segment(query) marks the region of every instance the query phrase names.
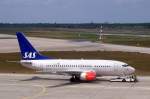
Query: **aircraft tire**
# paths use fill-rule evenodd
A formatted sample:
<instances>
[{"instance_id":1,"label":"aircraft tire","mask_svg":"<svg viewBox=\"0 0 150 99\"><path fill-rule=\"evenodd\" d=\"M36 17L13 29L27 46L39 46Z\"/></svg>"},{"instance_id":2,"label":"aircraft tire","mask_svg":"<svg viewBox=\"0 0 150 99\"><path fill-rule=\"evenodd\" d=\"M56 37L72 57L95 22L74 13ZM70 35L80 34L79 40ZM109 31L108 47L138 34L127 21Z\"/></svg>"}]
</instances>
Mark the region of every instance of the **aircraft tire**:
<instances>
[{"instance_id":1,"label":"aircraft tire","mask_svg":"<svg viewBox=\"0 0 150 99\"><path fill-rule=\"evenodd\" d=\"M70 82L79 82L80 80L80 78L76 76L73 76L70 78Z\"/></svg>"},{"instance_id":2,"label":"aircraft tire","mask_svg":"<svg viewBox=\"0 0 150 99\"><path fill-rule=\"evenodd\" d=\"M75 82L75 78L71 77L73 78L70 78L70 82Z\"/></svg>"},{"instance_id":3,"label":"aircraft tire","mask_svg":"<svg viewBox=\"0 0 150 99\"><path fill-rule=\"evenodd\" d=\"M122 82L126 82L126 79L123 79Z\"/></svg>"}]
</instances>

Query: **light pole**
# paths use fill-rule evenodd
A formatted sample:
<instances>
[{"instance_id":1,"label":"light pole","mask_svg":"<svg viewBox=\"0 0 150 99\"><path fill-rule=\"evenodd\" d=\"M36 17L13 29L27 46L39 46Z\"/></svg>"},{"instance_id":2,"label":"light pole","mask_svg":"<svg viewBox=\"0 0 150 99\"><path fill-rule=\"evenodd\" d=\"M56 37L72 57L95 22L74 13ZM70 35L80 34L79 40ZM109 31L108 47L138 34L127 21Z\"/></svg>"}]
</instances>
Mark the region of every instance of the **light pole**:
<instances>
[{"instance_id":1,"label":"light pole","mask_svg":"<svg viewBox=\"0 0 150 99\"><path fill-rule=\"evenodd\" d=\"M104 39L102 37L103 30L103 26L101 25L99 32L99 40L100 40Z\"/></svg>"}]
</instances>

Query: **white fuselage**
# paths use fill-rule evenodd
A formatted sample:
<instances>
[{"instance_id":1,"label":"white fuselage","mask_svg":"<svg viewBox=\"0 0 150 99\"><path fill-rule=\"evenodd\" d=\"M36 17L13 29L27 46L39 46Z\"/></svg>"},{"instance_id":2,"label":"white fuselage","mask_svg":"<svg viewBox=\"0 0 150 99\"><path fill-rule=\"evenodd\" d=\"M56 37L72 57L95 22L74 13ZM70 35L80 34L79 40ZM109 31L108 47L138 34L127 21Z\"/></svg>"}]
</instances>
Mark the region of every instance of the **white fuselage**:
<instances>
[{"instance_id":1,"label":"white fuselage","mask_svg":"<svg viewBox=\"0 0 150 99\"><path fill-rule=\"evenodd\" d=\"M87 71L92 71L96 72L96 76L121 76L130 75L134 73L135 71L135 69L123 62L111 60L88 60L80 59L82 60L71 59L73 60L65 59L50 59L46 60L21 60L21 63L26 67L34 69L41 72L52 73L64 74L62 73L70 74L77 73L77 72L81 73Z\"/></svg>"}]
</instances>

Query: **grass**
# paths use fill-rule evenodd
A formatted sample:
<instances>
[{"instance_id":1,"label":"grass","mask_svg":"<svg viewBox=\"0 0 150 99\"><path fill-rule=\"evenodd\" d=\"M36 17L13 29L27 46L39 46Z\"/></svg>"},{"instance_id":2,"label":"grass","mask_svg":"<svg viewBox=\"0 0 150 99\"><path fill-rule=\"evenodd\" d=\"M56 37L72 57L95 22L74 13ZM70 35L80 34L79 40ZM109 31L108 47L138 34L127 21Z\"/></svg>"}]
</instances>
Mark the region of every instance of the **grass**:
<instances>
[{"instance_id":1,"label":"grass","mask_svg":"<svg viewBox=\"0 0 150 99\"><path fill-rule=\"evenodd\" d=\"M19 55L20 57L19 53L13 53L7 54L9 53L4 54L6 53L1 53L0 56L0 72L3 73L34 73L34 71L30 69L24 67L19 64L21 63L18 63L20 59Z\"/></svg>"},{"instance_id":2,"label":"grass","mask_svg":"<svg viewBox=\"0 0 150 99\"><path fill-rule=\"evenodd\" d=\"M20 31L25 33L25 35L32 37L38 37L47 38L62 39L75 39L75 40L77 39L82 40L80 39L85 40L96 41L97 39L97 35L94 34L96 33L91 33L91 30L87 29L76 29L60 28L0 28L0 34L8 34L15 35L16 31Z\"/></svg>"},{"instance_id":3,"label":"grass","mask_svg":"<svg viewBox=\"0 0 150 99\"><path fill-rule=\"evenodd\" d=\"M145 37L131 36L126 36L112 35L107 36L109 35L105 36L104 37L103 42L108 43L116 44L127 45L135 46L144 47L150 47L150 37Z\"/></svg>"},{"instance_id":4,"label":"grass","mask_svg":"<svg viewBox=\"0 0 150 99\"><path fill-rule=\"evenodd\" d=\"M85 40L94 41L98 41L98 35L96 33L99 31L96 29L80 29L62 28L54 28L46 27L40 28L42 27L35 28L31 27L17 28L4 28L0 27L0 33L5 34L11 34L15 35L15 32L18 31L24 32L27 36L36 37L50 38L61 39ZM139 37L135 35L139 34L143 34L148 35L150 34L150 29L118 29L114 29L108 28L110 29L105 28L107 29L104 29L104 34L110 33L111 34L117 34L119 35L108 35L104 36L103 42L108 43L117 44L126 45L137 46L146 47L150 47L150 37ZM119 34L131 34L136 36L120 36Z\"/></svg>"},{"instance_id":5,"label":"grass","mask_svg":"<svg viewBox=\"0 0 150 99\"><path fill-rule=\"evenodd\" d=\"M150 55L148 54L135 53L125 52L113 52L97 51L89 52L87 51L83 52L65 51L55 52L56 51L52 52L41 52L45 55L50 56L61 59L82 59L80 58L89 59L107 59L123 61L136 68L138 76L139 75L150 75L150 64L149 59L150 61ZM18 63L14 62L7 62L10 61L19 61L20 59L19 54L17 53L12 53L8 54L2 53L0 55L0 72L7 73L9 72L14 73L35 73L34 71L26 68L22 66Z\"/></svg>"},{"instance_id":6,"label":"grass","mask_svg":"<svg viewBox=\"0 0 150 99\"><path fill-rule=\"evenodd\" d=\"M41 32L32 33L34 32L25 33L29 36L36 37L50 38L59 39L72 39L79 40L77 39L82 40L80 39L85 40L96 41L97 36L95 34L91 34L82 32L77 32L79 33L75 32L76 33L72 32L58 31L52 31L54 32L48 31L50 32L43 32L41 36Z\"/></svg>"}]
</instances>

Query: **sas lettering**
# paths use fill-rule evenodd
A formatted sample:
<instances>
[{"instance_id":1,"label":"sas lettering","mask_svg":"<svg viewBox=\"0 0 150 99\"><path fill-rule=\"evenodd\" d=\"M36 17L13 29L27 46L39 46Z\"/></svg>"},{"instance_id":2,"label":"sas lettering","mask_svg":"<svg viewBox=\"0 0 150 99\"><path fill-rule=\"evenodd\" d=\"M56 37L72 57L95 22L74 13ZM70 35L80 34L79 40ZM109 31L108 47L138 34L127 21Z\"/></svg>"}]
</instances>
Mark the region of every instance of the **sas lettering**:
<instances>
[{"instance_id":1,"label":"sas lettering","mask_svg":"<svg viewBox=\"0 0 150 99\"><path fill-rule=\"evenodd\" d=\"M36 56L36 52L25 52L23 58L35 58Z\"/></svg>"}]
</instances>

